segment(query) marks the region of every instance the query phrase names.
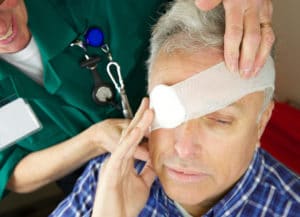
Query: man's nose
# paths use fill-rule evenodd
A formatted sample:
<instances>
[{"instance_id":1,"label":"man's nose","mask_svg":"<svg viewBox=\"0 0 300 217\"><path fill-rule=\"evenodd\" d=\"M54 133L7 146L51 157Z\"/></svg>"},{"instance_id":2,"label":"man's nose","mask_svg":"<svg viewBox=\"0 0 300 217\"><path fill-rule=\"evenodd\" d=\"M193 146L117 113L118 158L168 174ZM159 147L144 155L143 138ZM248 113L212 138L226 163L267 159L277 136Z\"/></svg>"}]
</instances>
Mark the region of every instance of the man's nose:
<instances>
[{"instance_id":1,"label":"man's nose","mask_svg":"<svg viewBox=\"0 0 300 217\"><path fill-rule=\"evenodd\" d=\"M189 159L193 157L198 153L200 148L201 148L199 144L199 130L196 122L192 121L189 121L179 126L175 131L175 150L179 157L185 159Z\"/></svg>"}]
</instances>

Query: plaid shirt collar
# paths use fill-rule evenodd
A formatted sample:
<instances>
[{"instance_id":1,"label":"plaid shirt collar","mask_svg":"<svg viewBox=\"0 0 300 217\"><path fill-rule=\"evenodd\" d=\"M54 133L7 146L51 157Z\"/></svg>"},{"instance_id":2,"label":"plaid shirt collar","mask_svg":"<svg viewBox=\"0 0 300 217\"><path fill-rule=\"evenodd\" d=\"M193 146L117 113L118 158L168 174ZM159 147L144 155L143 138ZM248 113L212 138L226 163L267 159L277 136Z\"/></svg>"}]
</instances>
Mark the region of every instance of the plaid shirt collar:
<instances>
[{"instance_id":1,"label":"plaid shirt collar","mask_svg":"<svg viewBox=\"0 0 300 217\"><path fill-rule=\"evenodd\" d=\"M276 217L294 217L299 215L300 211L300 179L296 175L289 171L259 147L256 151L247 171L227 194L213 207L202 217L243 217L254 216L265 217L269 216ZM106 154L93 160L86 169L82 176L78 180L73 191L57 208L50 216L53 217L90 216L93 205L94 195L95 195L98 173L101 169L101 166L107 156ZM165 193L158 179L156 179L151 188L148 200L138 217L184 217L173 202ZM137 171L140 171L145 164L140 162L136 164Z\"/></svg>"},{"instance_id":2,"label":"plaid shirt collar","mask_svg":"<svg viewBox=\"0 0 300 217\"><path fill-rule=\"evenodd\" d=\"M259 183L263 174L264 168L264 163L262 158L261 158L258 150L256 150L253 158L246 172L240 179L233 189L230 190L221 201L220 201L204 216L223 216L226 212L228 213L232 212L240 207L255 190Z\"/></svg>"}]
</instances>

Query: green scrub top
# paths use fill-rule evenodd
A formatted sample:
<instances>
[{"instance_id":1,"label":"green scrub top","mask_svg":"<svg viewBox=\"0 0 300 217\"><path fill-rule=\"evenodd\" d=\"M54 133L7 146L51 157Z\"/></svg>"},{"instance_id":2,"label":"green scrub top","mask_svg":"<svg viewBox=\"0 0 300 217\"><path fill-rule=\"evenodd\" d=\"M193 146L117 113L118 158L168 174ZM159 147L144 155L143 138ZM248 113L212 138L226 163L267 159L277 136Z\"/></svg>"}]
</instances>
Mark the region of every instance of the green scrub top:
<instances>
[{"instance_id":1,"label":"green scrub top","mask_svg":"<svg viewBox=\"0 0 300 217\"><path fill-rule=\"evenodd\" d=\"M160 0L128 0L124 1L110 0L49 0L45 1L35 0L25 1L29 18L29 26L41 52L44 72L44 86L39 85L16 68L0 59L0 101L12 95L26 99L30 104L43 126L42 130L28 137L21 140L16 144L0 152L0 198L4 195L6 184L17 163L28 154L49 147L76 135L91 125L107 118L123 118L122 112L109 105L98 105L92 100L93 79L92 74L89 70L80 67L80 62L84 59L82 49L75 47L69 47L70 43L78 39L82 39L85 31L90 27L96 26L101 28L105 36L105 41L109 46L114 60L120 64L127 94L134 112L137 108L141 99L146 94L146 60L148 56L148 43L150 36L151 28L159 14L158 10L164 1ZM97 69L104 81L111 82L106 73L107 56L98 48L87 47L89 55L101 55L101 60Z\"/></svg>"}]
</instances>

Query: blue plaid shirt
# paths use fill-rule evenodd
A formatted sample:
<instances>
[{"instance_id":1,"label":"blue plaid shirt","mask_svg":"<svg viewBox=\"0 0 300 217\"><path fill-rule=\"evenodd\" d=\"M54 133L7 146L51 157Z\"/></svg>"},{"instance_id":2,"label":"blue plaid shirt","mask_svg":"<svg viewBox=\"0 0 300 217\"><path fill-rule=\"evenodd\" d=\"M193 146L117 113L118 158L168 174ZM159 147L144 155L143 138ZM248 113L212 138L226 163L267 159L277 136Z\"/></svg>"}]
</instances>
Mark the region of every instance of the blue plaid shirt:
<instances>
[{"instance_id":1,"label":"blue plaid shirt","mask_svg":"<svg viewBox=\"0 0 300 217\"><path fill-rule=\"evenodd\" d=\"M295 217L300 216L300 179L262 149L258 149L248 169L245 174L234 187L227 194L227 195L211 208L204 216L205 217L271 217ZM53 217L84 217L91 216L96 188L98 174L104 161L108 154L105 154L91 161L82 175L78 180L71 194L63 201L59 205L50 216ZM165 193L158 179L156 179L151 188L150 195L144 208L139 215L139 217L182 217L182 215L174 203ZM137 170L142 169L143 163L136 164Z\"/></svg>"}]
</instances>

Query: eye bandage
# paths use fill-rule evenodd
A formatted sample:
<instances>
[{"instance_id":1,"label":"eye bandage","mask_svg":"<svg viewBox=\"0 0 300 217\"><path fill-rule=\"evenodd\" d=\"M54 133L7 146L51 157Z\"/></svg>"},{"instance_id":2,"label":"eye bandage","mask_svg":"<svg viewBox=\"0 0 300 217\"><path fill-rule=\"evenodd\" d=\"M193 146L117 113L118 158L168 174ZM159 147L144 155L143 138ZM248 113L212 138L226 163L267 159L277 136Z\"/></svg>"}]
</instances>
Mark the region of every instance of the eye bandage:
<instances>
[{"instance_id":1,"label":"eye bandage","mask_svg":"<svg viewBox=\"0 0 300 217\"><path fill-rule=\"evenodd\" d=\"M251 93L259 91L265 91L266 97L271 97L274 90L275 76L275 69L273 61L271 57L269 57L266 63L257 76L250 79L243 79L237 73L233 73L228 70L224 62L222 62L194 75L191 77L172 86L162 85L158 85L154 87L150 94L150 107L154 109L155 113L155 117L152 125L151 130L162 128L174 128L189 120L203 116L221 109L237 101L241 98Z\"/></svg>"}]
</instances>

